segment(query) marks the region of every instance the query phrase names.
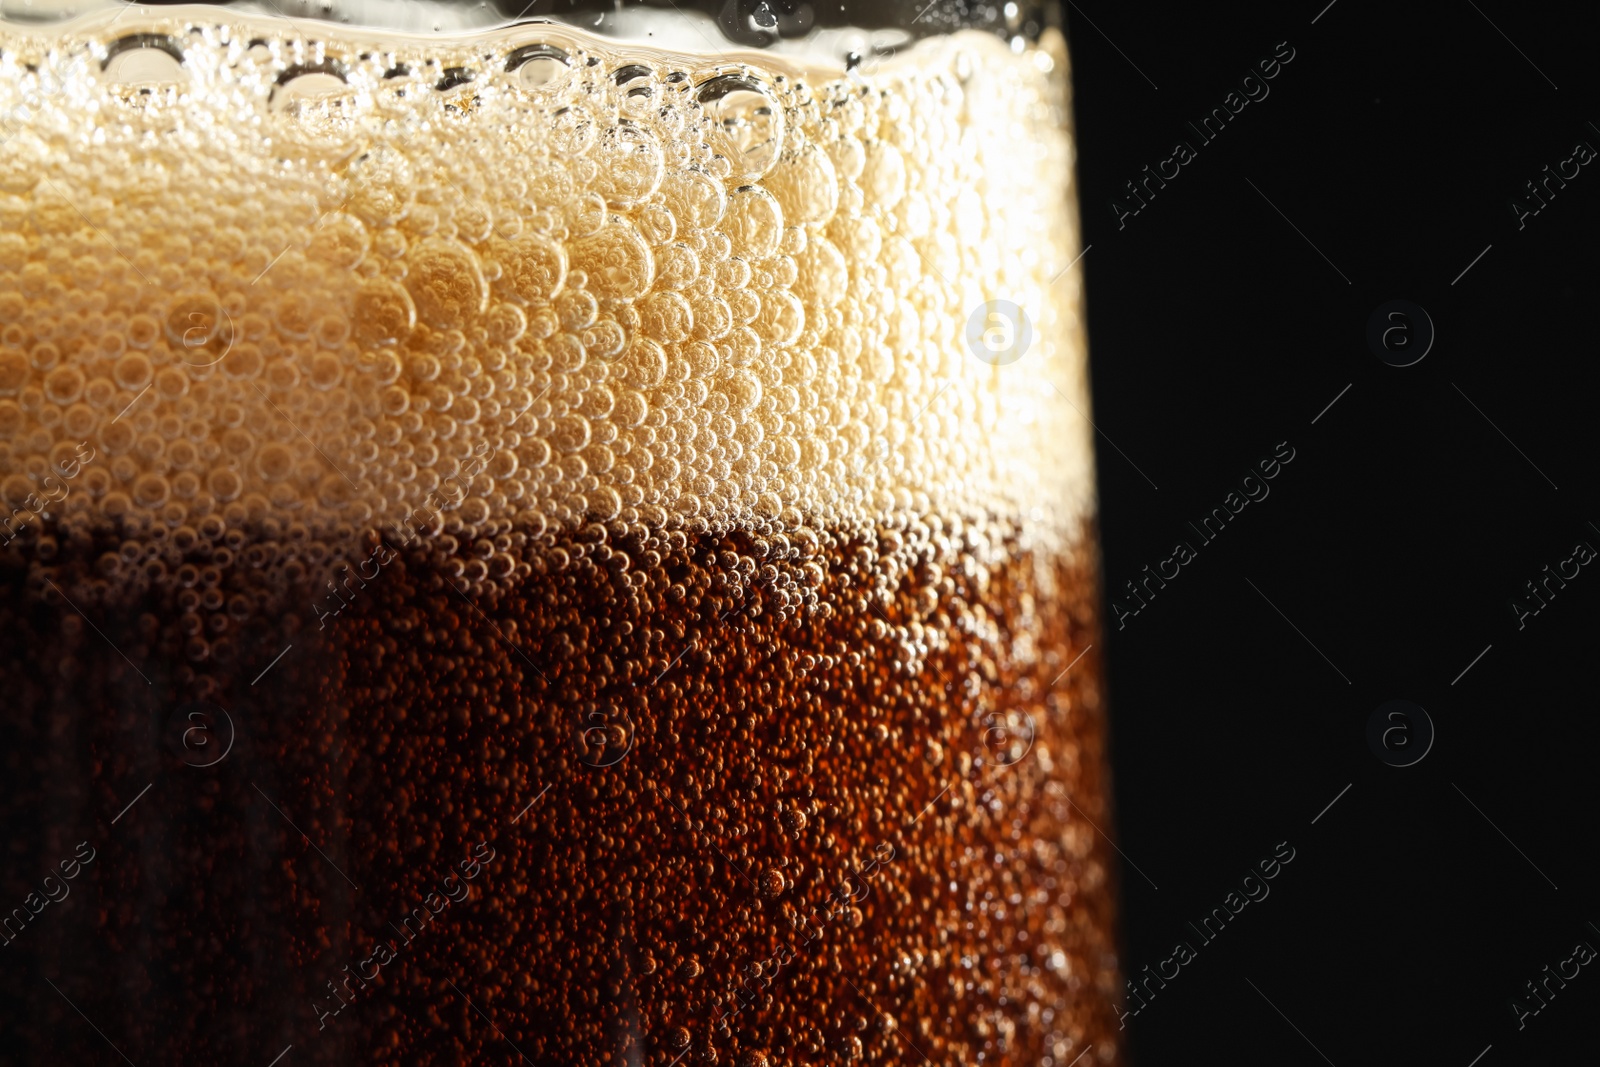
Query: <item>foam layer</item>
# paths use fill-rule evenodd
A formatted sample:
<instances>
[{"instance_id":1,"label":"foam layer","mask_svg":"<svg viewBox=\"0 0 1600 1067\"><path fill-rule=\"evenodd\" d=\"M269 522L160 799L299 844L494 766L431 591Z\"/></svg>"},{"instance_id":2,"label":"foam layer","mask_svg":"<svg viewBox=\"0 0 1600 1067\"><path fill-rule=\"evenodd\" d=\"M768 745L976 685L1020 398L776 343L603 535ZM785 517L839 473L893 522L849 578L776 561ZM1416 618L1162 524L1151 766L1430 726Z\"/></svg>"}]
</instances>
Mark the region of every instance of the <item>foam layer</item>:
<instances>
[{"instance_id":1,"label":"foam layer","mask_svg":"<svg viewBox=\"0 0 1600 1067\"><path fill-rule=\"evenodd\" d=\"M12 131L0 157L0 486L13 530L248 530L270 518L330 539L399 526L533 532L598 520L635 527L877 524L899 513L1016 521L1033 537L1070 540L1093 505L1080 304L1076 228L1063 53L1056 38L1018 52L981 33L924 42L864 77L754 54L681 54L614 45L564 28L527 26L458 40L386 38L282 19L217 21L216 10L175 9L37 33L0 27L0 109ZM996 299L1024 309L1033 337L1018 361L1000 367L977 357L965 334L974 310Z\"/></svg>"}]
</instances>

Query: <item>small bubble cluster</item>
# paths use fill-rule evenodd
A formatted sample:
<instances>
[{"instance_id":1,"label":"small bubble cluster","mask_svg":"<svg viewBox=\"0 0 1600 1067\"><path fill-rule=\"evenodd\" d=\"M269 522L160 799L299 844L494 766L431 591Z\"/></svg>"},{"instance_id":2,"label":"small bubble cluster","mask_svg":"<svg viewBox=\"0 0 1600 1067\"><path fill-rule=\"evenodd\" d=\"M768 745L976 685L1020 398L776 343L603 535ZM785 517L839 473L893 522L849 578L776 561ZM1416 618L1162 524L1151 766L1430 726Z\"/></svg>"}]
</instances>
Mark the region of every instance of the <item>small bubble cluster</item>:
<instances>
[{"instance_id":1,"label":"small bubble cluster","mask_svg":"<svg viewBox=\"0 0 1600 1067\"><path fill-rule=\"evenodd\" d=\"M172 542L281 541L288 526L330 566L350 561L362 531L448 533L466 544L520 530L531 538L597 521L635 530L868 526L893 513L1015 517L1042 537L1069 536L1092 503L1087 428L1075 274L1052 280L1076 251L1063 77L1043 49L1017 55L981 34L928 43L867 79L773 63L756 68L614 45L554 27L530 45L526 28L469 44L285 37L283 28L154 21L142 30L0 39L0 110L19 122L0 164L0 493L20 524L67 541L109 529L127 541L131 566ZM961 333L972 309L1000 296L1026 307L1039 335L1025 366L996 369L971 358ZM39 509L41 483L66 477L66 497Z\"/></svg>"}]
</instances>

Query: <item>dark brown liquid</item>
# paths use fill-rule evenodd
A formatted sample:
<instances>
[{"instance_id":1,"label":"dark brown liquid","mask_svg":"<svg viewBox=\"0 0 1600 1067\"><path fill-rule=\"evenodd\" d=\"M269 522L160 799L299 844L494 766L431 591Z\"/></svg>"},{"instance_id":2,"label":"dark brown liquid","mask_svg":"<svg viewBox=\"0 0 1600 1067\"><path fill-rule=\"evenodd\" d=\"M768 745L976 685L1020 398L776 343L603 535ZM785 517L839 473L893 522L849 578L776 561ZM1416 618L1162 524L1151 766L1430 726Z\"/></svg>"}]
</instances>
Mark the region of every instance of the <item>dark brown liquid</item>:
<instances>
[{"instance_id":1,"label":"dark brown liquid","mask_svg":"<svg viewBox=\"0 0 1600 1067\"><path fill-rule=\"evenodd\" d=\"M401 554L347 582L340 614L329 590L252 589L248 549L228 568L140 593L125 577L99 587L79 564L109 546L66 545L48 570L12 570L1 610L6 778L1 909L21 908L5 930L0 982L18 1062L115 1062L109 1043L139 1064L266 1063L292 1044L284 1064L903 1064L1067 1065L1092 1044L1090 1064L1116 1061L1113 859L1095 826L1110 829L1097 650L1093 560L1015 553L986 569L932 548L926 530L857 537L669 536L630 544L593 527L571 538L521 549L534 573L470 585L457 576L472 551ZM86 840L95 855L65 882L58 868ZM31 911L50 872L70 895Z\"/></svg>"}]
</instances>

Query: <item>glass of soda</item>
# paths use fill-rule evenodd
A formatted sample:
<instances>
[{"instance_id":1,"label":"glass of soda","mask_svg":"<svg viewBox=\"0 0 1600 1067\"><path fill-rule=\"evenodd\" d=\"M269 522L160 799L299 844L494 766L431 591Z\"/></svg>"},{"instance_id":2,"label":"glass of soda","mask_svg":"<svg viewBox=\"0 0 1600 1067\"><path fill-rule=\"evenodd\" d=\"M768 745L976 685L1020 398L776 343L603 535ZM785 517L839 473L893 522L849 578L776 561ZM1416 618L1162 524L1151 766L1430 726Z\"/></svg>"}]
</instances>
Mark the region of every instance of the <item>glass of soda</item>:
<instances>
[{"instance_id":1,"label":"glass of soda","mask_svg":"<svg viewBox=\"0 0 1600 1067\"><path fill-rule=\"evenodd\" d=\"M305 1065L1108 1065L1119 1062L1115 898L1098 619L1100 594L1067 55L1056 10L1031 3L539 0L525 9L415 2L55 7L44 1L0 8L0 673L3 686L0 1031L16 1062Z\"/></svg>"}]
</instances>

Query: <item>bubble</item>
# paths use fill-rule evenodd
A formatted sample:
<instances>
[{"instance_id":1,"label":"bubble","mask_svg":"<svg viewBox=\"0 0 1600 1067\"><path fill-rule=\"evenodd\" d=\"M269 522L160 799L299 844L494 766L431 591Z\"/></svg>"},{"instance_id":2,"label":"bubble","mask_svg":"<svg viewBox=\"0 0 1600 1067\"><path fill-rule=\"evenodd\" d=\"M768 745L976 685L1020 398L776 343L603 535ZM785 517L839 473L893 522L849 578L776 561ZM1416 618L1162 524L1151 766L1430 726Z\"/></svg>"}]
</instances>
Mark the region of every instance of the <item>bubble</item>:
<instances>
[{"instance_id":1,"label":"bubble","mask_svg":"<svg viewBox=\"0 0 1600 1067\"><path fill-rule=\"evenodd\" d=\"M292 451L286 446L277 442L271 442L261 447L256 453L254 465L255 473L267 483L280 481L290 475L294 466L294 457Z\"/></svg>"},{"instance_id":2,"label":"bubble","mask_svg":"<svg viewBox=\"0 0 1600 1067\"><path fill-rule=\"evenodd\" d=\"M120 333L110 332L101 335L96 347L98 356L107 359L115 359L126 350L127 346L125 338Z\"/></svg>"},{"instance_id":3,"label":"bubble","mask_svg":"<svg viewBox=\"0 0 1600 1067\"><path fill-rule=\"evenodd\" d=\"M622 510L622 499L616 489L608 485L602 485L592 493L586 494L590 513L596 518L602 521L608 521L615 518Z\"/></svg>"},{"instance_id":4,"label":"bubble","mask_svg":"<svg viewBox=\"0 0 1600 1067\"><path fill-rule=\"evenodd\" d=\"M669 343L688 339L693 327L693 315L688 302L680 293L669 291L657 291L641 303L639 310L641 326L650 337Z\"/></svg>"},{"instance_id":5,"label":"bubble","mask_svg":"<svg viewBox=\"0 0 1600 1067\"><path fill-rule=\"evenodd\" d=\"M551 125L551 143L558 153L567 156L574 156L584 152L593 141L595 134L595 125L589 114L582 107L563 107L553 113Z\"/></svg>"},{"instance_id":6,"label":"bubble","mask_svg":"<svg viewBox=\"0 0 1600 1067\"><path fill-rule=\"evenodd\" d=\"M111 43L101 64L103 79L109 84L131 88L176 84L188 80L182 44L174 38L150 33L138 33L125 36Z\"/></svg>"},{"instance_id":7,"label":"bubble","mask_svg":"<svg viewBox=\"0 0 1600 1067\"><path fill-rule=\"evenodd\" d=\"M581 339L588 353L596 358L607 360L621 353L626 343L626 333L620 325L610 320L602 320L583 332Z\"/></svg>"},{"instance_id":8,"label":"bubble","mask_svg":"<svg viewBox=\"0 0 1600 1067\"><path fill-rule=\"evenodd\" d=\"M408 291L398 283L385 279L364 282L356 292L353 302L352 316L356 338L368 344L398 343L408 338L417 322L416 307Z\"/></svg>"},{"instance_id":9,"label":"bubble","mask_svg":"<svg viewBox=\"0 0 1600 1067\"><path fill-rule=\"evenodd\" d=\"M761 186L745 186L735 191L730 198L722 228L731 240L735 254L751 259L764 259L776 253L784 226L783 212L776 198Z\"/></svg>"},{"instance_id":10,"label":"bubble","mask_svg":"<svg viewBox=\"0 0 1600 1067\"><path fill-rule=\"evenodd\" d=\"M91 436L99 421L99 416L89 404L78 403L71 406L67 411L63 420L63 428L69 435L81 439L86 439Z\"/></svg>"},{"instance_id":11,"label":"bubble","mask_svg":"<svg viewBox=\"0 0 1600 1067\"><path fill-rule=\"evenodd\" d=\"M170 493L170 485L164 476L152 473L140 476L134 483L132 497L135 503L141 507L149 509L157 508L165 503Z\"/></svg>"},{"instance_id":12,"label":"bubble","mask_svg":"<svg viewBox=\"0 0 1600 1067\"><path fill-rule=\"evenodd\" d=\"M679 227L685 230L698 230L714 226L720 221L726 205L725 191L721 183L701 171L687 170L673 173L664 180L661 189L667 205L672 212Z\"/></svg>"},{"instance_id":13,"label":"bubble","mask_svg":"<svg viewBox=\"0 0 1600 1067\"><path fill-rule=\"evenodd\" d=\"M409 246L404 234L394 227L380 230L373 235L372 248L380 255L390 260L399 260L406 252ZM391 272L397 268L389 267Z\"/></svg>"},{"instance_id":14,"label":"bubble","mask_svg":"<svg viewBox=\"0 0 1600 1067\"><path fill-rule=\"evenodd\" d=\"M849 277L844 258L835 245L822 236L809 240L806 247L795 259L797 274L795 286L808 306L827 308L837 306L846 295Z\"/></svg>"},{"instance_id":15,"label":"bubble","mask_svg":"<svg viewBox=\"0 0 1600 1067\"><path fill-rule=\"evenodd\" d=\"M607 207L605 199L595 192L586 192L568 199L562 206L570 237L586 237L596 233L605 225L608 217Z\"/></svg>"},{"instance_id":16,"label":"bubble","mask_svg":"<svg viewBox=\"0 0 1600 1067\"><path fill-rule=\"evenodd\" d=\"M30 192L37 185L45 172L50 151L44 140L30 130L25 129L7 138L4 153L0 153L0 191L19 194ZM16 240L18 248L26 249L26 241Z\"/></svg>"},{"instance_id":17,"label":"bubble","mask_svg":"<svg viewBox=\"0 0 1600 1067\"><path fill-rule=\"evenodd\" d=\"M752 290L746 289L729 294L729 306L735 321L741 323L751 323L759 314L763 303L760 294Z\"/></svg>"},{"instance_id":18,"label":"bubble","mask_svg":"<svg viewBox=\"0 0 1600 1067\"><path fill-rule=\"evenodd\" d=\"M347 207L355 215L370 225L382 227L395 223L405 215L411 204L415 186L412 166L408 158L400 150L384 145L376 145L354 161L346 172L348 195Z\"/></svg>"},{"instance_id":19,"label":"bubble","mask_svg":"<svg viewBox=\"0 0 1600 1067\"><path fill-rule=\"evenodd\" d=\"M760 337L750 327L740 327L729 334L727 344L729 360L733 366L741 367L748 366L761 354L762 344Z\"/></svg>"},{"instance_id":20,"label":"bubble","mask_svg":"<svg viewBox=\"0 0 1600 1067\"><path fill-rule=\"evenodd\" d=\"M312 257L337 268L346 269L355 267L366 255L371 243L370 235L364 224L352 215L339 212L326 217L313 233L309 253Z\"/></svg>"},{"instance_id":21,"label":"bubble","mask_svg":"<svg viewBox=\"0 0 1600 1067\"><path fill-rule=\"evenodd\" d=\"M563 292L555 299L554 308L561 326L565 330L571 332L580 331L595 322L598 315L598 301L592 293L580 288L573 288Z\"/></svg>"},{"instance_id":22,"label":"bubble","mask_svg":"<svg viewBox=\"0 0 1600 1067\"><path fill-rule=\"evenodd\" d=\"M572 267L586 274L591 288L597 296L614 299L634 299L648 290L655 273L653 257L647 244L626 219L614 219L595 235L571 242L568 247Z\"/></svg>"},{"instance_id":23,"label":"bubble","mask_svg":"<svg viewBox=\"0 0 1600 1067\"><path fill-rule=\"evenodd\" d=\"M333 95L347 93L346 77L338 66L330 62L315 65L294 65L279 75L269 97L270 108L277 113L294 112L302 105L312 103Z\"/></svg>"},{"instance_id":24,"label":"bubble","mask_svg":"<svg viewBox=\"0 0 1600 1067\"><path fill-rule=\"evenodd\" d=\"M411 395L406 389L399 386L390 386L380 391L378 397L379 407L383 414L392 417L397 417L404 414L409 410L411 402Z\"/></svg>"},{"instance_id":25,"label":"bubble","mask_svg":"<svg viewBox=\"0 0 1600 1067\"><path fill-rule=\"evenodd\" d=\"M324 352L313 357L309 375L310 384L317 390L326 392L338 386L343 376L343 366L339 358L333 354Z\"/></svg>"},{"instance_id":26,"label":"bubble","mask_svg":"<svg viewBox=\"0 0 1600 1067\"><path fill-rule=\"evenodd\" d=\"M781 346L792 344L798 339L805 325L805 313L798 298L785 290L773 290L768 292L762 302L760 313L755 318L754 327L765 343Z\"/></svg>"},{"instance_id":27,"label":"bubble","mask_svg":"<svg viewBox=\"0 0 1600 1067\"><path fill-rule=\"evenodd\" d=\"M543 44L531 44L514 49L507 57L504 70L515 76L513 80L519 89L536 94L547 94L559 88L567 79L570 57L566 52L555 46Z\"/></svg>"},{"instance_id":28,"label":"bubble","mask_svg":"<svg viewBox=\"0 0 1600 1067\"><path fill-rule=\"evenodd\" d=\"M775 195L783 211L783 216L789 225L822 225L830 220L838 206L839 186L834 166L830 158L814 144L808 143L790 158L784 159L762 184Z\"/></svg>"},{"instance_id":29,"label":"bubble","mask_svg":"<svg viewBox=\"0 0 1600 1067\"><path fill-rule=\"evenodd\" d=\"M536 438L530 442L528 447L522 456L523 462L532 469L539 469L545 467L552 457L553 450L548 442L542 439Z\"/></svg>"},{"instance_id":30,"label":"bubble","mask_svg":"<svg viewBox=\"0 0 1600 1067\"><path fill-rule=\"evenodd\" d=\"M206 481L208 491L219 501L225 503L236 499L243 490L244 482L239 473L231 468L217 468L208 473Z\"/></svg>"},{"instance_id":31,"label":"bubble","mask_svg":"<svg viewBox=\"0 0 1600 1067\"><path fill-rule=\"evenodd\" d=\"M724 291L734 291L742 289L749 284L752 272L748 263L742 257L733 257L721 261L716 268L716 280Z\"/></svg>"},{"instance_id":32,"label":"bubble","mask_svg":"<svg viewBox=\"0 0 1600 1067\"><path fill-rule=\"evenodd\" d=\"M602 134L589 154L599 168L593 185L610 207L620 209L632 208L655 192L661 182L664 170L664 156L659 142L649 129L626 120L621 120Z\"/></svg>"},{"instance_id":33,"label":"bubble","mask_svg":"<svg viewBox=\"0 0 1600 1067\"><path fill-rule=\"evenodd\" d=\"M560 289L567 275L568 263L566 249L538 233L526 233L511 240L494 240L486 254L500 265L500 275L494 283L495 291L507 299L525 305L533 305L548 302Z\"/></svg>"},{"instance_id":34,"label":"bubble","mask_svg":"<svg viewBox=\"0 0 1600 1067\"><path fill-rule=\"evenodd\" d=\"M697 378L712 378L721 366L721 356L712 345L704 342L696 342L684 347L683 358L690 368L692 375Z\"/></svg>"},{"instance_id":35,"label":"bubble","mask_svg":"<svg viewBox=\"0 0 1600 1067\"><path fill-rule=\"evenodd\" d=\"M16 396L29 378L29 366L27 357L21 352L14 349L0 350L0 396Z\"/></svg>"},{"instance_id":36,"label":"bubble","mask_svg":"<svg viewBox=\"0 0 1600 1067\"><path fill-rule=\"evenodd\" d=\"M613 421L625 427L632 428L641 425L649 413L649 404L644 395L636 390L624 390L617 400L612 416ZM648 456L648 452L642 454Z\"/></svg>"},{"instance_id":37,"label":"bubble","mask_svg":"<svg viewBox=\"0 0 1600 1067\"><path fill-rule=\"evenodd\" d=\"M169 366L157 372L152 383L157 396L170 401L177 400L188 393L191 382L190 375L177 367Z\"/></svg>"},{"instance_id":38,"label":"bubble","mask_svg":"<svg viewBox=\"0 0 1600 1067\"><path fill-rule=\"evenodd\" d=\"M24 507L24 503L34 492L33 483L26 477L20 474L13 474L0 481L0 497L11 507L20 509Z\"/></svg>"},{"instance_id":39,"label":"bubble","mask_svg":"<svg viewBox=\"0 0 1600 1067\"><path fill-rule=\"evenodd\" d=\"M74 403L82 394L87 378L77 366L66 366L57 368L47 375L44 381L45 396L53 403L64 406Z\"/></svg>"},{"instance_id":40,"label":"bubble","mask_svg":"<svg viewBox=\"0 0 1600 1067\"><path fill-rule=\"evenodd\" d=\"M222 363L222 372L226 378L236 381L247 381L260 375L265 365L265 361L258 346L247 343L236 346ZM141 369L148 370L147 361ZM133 368L140 369L141 365L136 363Z\"/></svg>"},{"instance_id":41,"label":"bubble","mask_svg":"<svg viewBox=\"0 0 1600 1067\"><path fill-rule=\"evenodd\" d=\"M491 307L484 324L489 340L496 345L510 345L520 338L527 330L528 324L526 314L514 304L499 303Z\"/></svg>"},{"instance_id":42,"label":"bubble","mask_svg":"<svg viewBox=\"0 0 1600 1067\"><path fill-rule=\"evenodd\" d=\"M317 302L308 292L298 291L281 292L271 306L271 319L279 334L294 340L305 340L311 336L317 322Z\"/></svg>"},{"instance_id":43,"label":"bubble","mask_svg":"<svg viewBox=\"0 0 1600 1067\"><path fill-rule=\"evenodd\" d=\"M700 265L698 257L690 246L684 243L678 243L662 251L658 257L658 267L657 284L662 287L677 290L685 288L697 279L700 273Z\"/></svg>"},{"instance_id":44,"label":"bubble","mask_svg":"<svg viewBox=\"0 0 1600 1067\"><path fill-rule=\"evenodd\" d=\"M860 185L869 202L881 210L888 211L897 205L906 192L906 170L902 155L893 145L883 141L873 141L865 145L866 155L865 164L860 180Z\"/></svg>"},{"instance_id":45,"label":"bubble","mask_svg":"<svg viewBox=\"0 0 1600 1067\"><path fill-rule=\"evenodd\" d=\"M0 233L0 269L16 272L23 270L28 263L33 247L30 241L23 234L14 232ZM4 171L0 170L0 181L6 180ZM0 168L5 166L5 162L0 162Z\"/></svg>"},{"instance_id":46,"label":"bubble","mask_svg":"<svg viewBox=\"0 0 1600 1067\"><path fill-rule=\"evenodd\" d=\"M588 419L574 415L557 419L551 439L558 451L569 453L580 451L589 443L591 435L591 424Z\"/></svg>"},{"instance_id":47,"label":"bubble","mask_svg":"<svg viewBox=\"0 0 1600 1067\"><path fill-rule=\"evenodd\" d=\"M717 296L703 297L698 296L690 299L690 303L694 316L694 335L707 341L716 341L726 336L733 324L731 308L726 301Z\"/></svg>"},{"instance_id":48,"label":"bubble","mask_svg":"<svg viewBox=\"0 0 1600 1067\"><path fill-rule=\"evenodd\" d=\"M587 352L581 340L570 334L558 334L549 339L545 345L545 350L550 358L550 368L552 372L560 374L574 374L582 369L587 359Z\"/></svg>"},{"instance_id":49,"label":"bubble","mask_svg":"<svg viewBox=\"0 0 1600 1067\"><path fill-rule=\"evenodd\" d=\"M784 110L761 81L748 75L728 74L711 79L697 87L696 96L711 124L710 140L714 151L731 165L731 177L741 183L761 179L776 163L782 148L785 129Z\"/></svg>"},{"instance_id":50,"label":"bubble","mask_svg":"<svg viewBox=\"0 0 1600 1067\"><path fill-rule=\"evenodd\" d=\"M36 190L31 220L34 230L42 236L61 237L81 227L84 217L80 209L52 189L42 191Z\"/></svg>"},{"instance_id":51,"label":"bubble","mask_svg":"<svg viewBox=\"0 0 1600 1067\"><path fill-rule=\"evenodd\" d=\"M313 338L324 348L337 350L350 335L350 324L343 314L336 312L324 315L317 319L312 331Z\"/></svg>"},{"instance_id":52,"label":"bubble","mask_svg":"<svg viewBox=\"0 0 1600 1067\"><path fill-rule=\"evenodd\" d=\"M668 366L667 356L662 346L650 339L636 335L631 346L620 360L628 383L638 389L650 389L660 384L666 377Z\"/></svg>"},{"instance_id":53,"label":"bubble","mask_svg":"<svg viewBox=\"0 0 1600 1067\"><path fill-rule=\"evenodd\" d=\"M412 251L406 283L416 305L419 320L436 329L449 329L462 326L473 320L487 308L488 289L479 264L471 249L456 241L431 237Z\"/></svg>"},{"instance_id":54,"label":"bubble","mask_svg":"<svg viewBox=\"0 0 1600 1067\"><path fill-rule=\"evenodd\" d=\"M760 403L763 393L761 383L755 376L744 370L735 370L728 376L727 392L731 409L736 417L748 415Z\"/></svg>"},{"instance_id":55,"label":"bubble","mask_svg":"<svg viewBox=\"0 0 1600 1067\"><path fill-rule=\"evenodd\" d=\"M307 158L340 158L354 149L359 119L357 94L347 83L342 69L331 60L318 64L294 66L280 74L269 96L269 109L279 120L275 138L281 149L293 148L292 154Z\"/></svg>"},{"instance_id":56,"label":"bubble","mask_svg":"<svg viewBox=\"0 0 1600 1067\"><path fill-rule=\"evenodd\" d=\"M651 203L640 208L635 215L635 222L646 241L653 246L661 246L673 240L677 232L677 222L671 210L665 205L658 203Z\"/></svg>"}]
</instances>

